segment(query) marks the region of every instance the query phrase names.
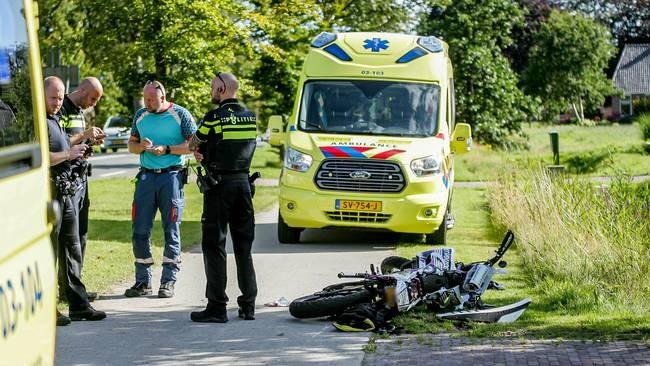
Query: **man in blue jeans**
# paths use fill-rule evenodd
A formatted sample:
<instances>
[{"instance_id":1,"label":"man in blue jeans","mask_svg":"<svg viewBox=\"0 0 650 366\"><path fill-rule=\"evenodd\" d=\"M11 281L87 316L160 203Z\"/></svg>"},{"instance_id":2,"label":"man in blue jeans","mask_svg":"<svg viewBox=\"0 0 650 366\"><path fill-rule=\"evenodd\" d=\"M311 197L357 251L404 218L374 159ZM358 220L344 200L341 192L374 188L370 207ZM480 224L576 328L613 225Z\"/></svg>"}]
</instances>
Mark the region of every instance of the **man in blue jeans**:
<instances>
[{"instance_id":1,"label":"man in blue jeans","mask_svg":"<svg viewBox=\"0 0 650 366\"><path fill-rule=\"evenodd\" d=\"M150 81L145 86L143 92L145 108L140 109L135 115L128 147L130 152L140 155L140 171L136 177L137 180L132 209L132 240L135 259L136 283L124 293L126 297L134 297L152 294L151 283L151 266L154 262L151 251L151 231L156 211L160 210L165 240L163 256L163 270L158 297L168 298L173 296L176 275L179 270L181 249L180 226L184 202L182 169L184 162L184 155L189 153L188 142L197 129L196 125L190 113L184 108L167 101L164 87L159 81Z\"/></svg>"}]
</instances>

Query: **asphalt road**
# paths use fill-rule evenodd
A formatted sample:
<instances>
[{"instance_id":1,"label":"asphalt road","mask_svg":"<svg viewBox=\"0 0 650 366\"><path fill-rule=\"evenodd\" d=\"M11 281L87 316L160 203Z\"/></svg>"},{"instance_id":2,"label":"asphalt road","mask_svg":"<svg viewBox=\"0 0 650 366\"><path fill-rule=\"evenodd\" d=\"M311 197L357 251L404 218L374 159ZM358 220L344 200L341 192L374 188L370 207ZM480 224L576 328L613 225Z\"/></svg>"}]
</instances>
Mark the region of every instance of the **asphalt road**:
<instances>
[{"instance_id":1,"label":"asphalt road","mask_svg":"<svg viewBox=\"0 0 650 366\"><path fill-rule=\"evenodd\" d=\"M93 306L108 313L108 319L98 322L73 322L70 326L57 328L56 365L63 365L295 365L360 365L364 357L363 347L368 341L369 333L340 333L326 320L298 320L291 317L286 307L267 307L263 305L284 297L290 300L316 291L327 285L341 281L335 276L339 272L361 272L368 269L370 263L379 264L382 259L390 254L394 246L378 233L323 231L305 231L303 244L285 245L278 243L276 237L277 208L257 216L256 237L254 245L254 256L259 290L255 321L244 321L237 318L236 298L239 294L231 244L228 243L228 270L229 322L225 324L207 324L190 322L189 313L205 306L205 278L200 247L196 247L183 254L183 264L176 287L176 296L171 299L159 299L155 296L160 274L160 258L155 258L154 296L139 298L126 298L121 295L131 282L120 285L109 294L102 294Z\"/></svg>"},{"instance_id":2,"label":"asphalt road","mask_svg":"<svg viewBox=\"0 0 650 366\"><path fill-rule=\"evenodd\" d=\"M91 180L101 179L115 177L134 177L138 171L139 167L139 155L131 154L125 150L121 150L115 153L103 153L105 154L96 153L88 159L92 166L92 173Z\"/></svg>"}]
</instances>

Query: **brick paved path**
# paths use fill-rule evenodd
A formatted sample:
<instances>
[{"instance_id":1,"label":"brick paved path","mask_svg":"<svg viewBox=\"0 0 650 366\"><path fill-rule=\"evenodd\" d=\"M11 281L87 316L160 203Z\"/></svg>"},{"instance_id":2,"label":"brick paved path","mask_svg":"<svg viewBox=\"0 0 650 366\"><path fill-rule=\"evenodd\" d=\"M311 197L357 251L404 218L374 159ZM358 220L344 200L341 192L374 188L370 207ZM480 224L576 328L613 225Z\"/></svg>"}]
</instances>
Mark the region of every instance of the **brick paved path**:
<instances>
[{"instance_id":1,"label":"brick paved path","mask_svg":"<svg viewBox=\"0 0 650 366\"><path fill-rule=\"evenodd\" d=\"M428 334L426 335L405 335L376 340L377 350L366 354L362 365L366 366L403 365L443 365L447 366L496 365L538 366L591 365L650 365L650 347L642 341L610 342L542 340L528 340L517 338L477 338L455 337L445 334Z\"/></svg>"}]
</instances>

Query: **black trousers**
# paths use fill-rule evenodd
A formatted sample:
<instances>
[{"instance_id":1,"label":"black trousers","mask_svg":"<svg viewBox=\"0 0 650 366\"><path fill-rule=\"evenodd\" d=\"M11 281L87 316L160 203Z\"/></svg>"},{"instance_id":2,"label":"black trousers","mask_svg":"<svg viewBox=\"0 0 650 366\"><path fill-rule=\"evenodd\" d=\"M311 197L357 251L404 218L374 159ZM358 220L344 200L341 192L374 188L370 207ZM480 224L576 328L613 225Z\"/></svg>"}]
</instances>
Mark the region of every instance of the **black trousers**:
<instances>
[{"instance_id":1,"label":"black trousers","mask_svg":"<svg viewBox=\"0 0 650 366\"><path fill-rule=\"evenodd\" d=\"M51 234L51 238L55 248L56 256L58 260L58 271L59 293L60 298L64 298L68 300L70 310L80 310L85 309L89 305L87 292L85 286L81 280L81 272L82 252L79 237L79 206L75 204L83 192L79 191L73 196L67 196L57 195L61 211L60 219Z\"/></svg>"},{"instance_id":2,"label":"black trousers","mask_svg":"<svg viewBox=\"0 0 650 366\"><path fill-rule=\"evenodd\" d=\"M256 277L251 252L254 236L254 211L251 194L250 186L247 179L222 180L219 185L204 194L204 200L202 220L202 249L207 280L206 295L208 299L208 307L217 308L223 308L229 300L226 294L227 273L226 266L226 237L230 226L232 242L237 269L238 285L242 295L237 298L238 305L243 308L254 306L257 293Z\"/></svg>"},{"instance_id":3,"label":"black trousers","mask_svg":"<svg viewBox=\"0 0 650 366\"><path fill-rule=\"evenodd\" d=\"M87 177L84 177L85 180L82 184L83 195L75 196L75 198L79 201L74 203L80 208L79 215L79 236L82 256L81 257L81 263L82 267L85 256L88 229L89 211L90 202L89 198L88 185Z\"/></svg>"}]
</instances>

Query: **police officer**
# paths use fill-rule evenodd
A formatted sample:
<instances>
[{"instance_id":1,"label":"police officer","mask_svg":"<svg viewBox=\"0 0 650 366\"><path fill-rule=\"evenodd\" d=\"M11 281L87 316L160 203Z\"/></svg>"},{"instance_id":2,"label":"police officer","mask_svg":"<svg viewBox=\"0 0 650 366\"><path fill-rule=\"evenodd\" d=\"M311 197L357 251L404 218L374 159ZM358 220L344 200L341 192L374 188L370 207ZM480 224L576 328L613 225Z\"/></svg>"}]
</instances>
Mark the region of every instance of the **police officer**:
<instances>
[{"instance_id":1,"label":"police officer","mask_svg":"<svg viewBox=\"0 0 650 366\"><path fill-rule=\"evenodd\" d=\"M60 271L63 275L64 279L60 286L65 292L69 305L69 318L57 312L57 325L67 325L72 320L101 320L107 316L104 312L95 310L89 303L85 287L81 280L79 263L81 255L81 249L79 240L78 219L79 215L78 206L73 202L73 197L80 188L81 182L72 172L72 161L83 157L88 145L82 143L70 144L78 141L83 137L87 137L91 134L86 132L72 142L59 123L59 113L64 97L64 84L58 77L48 77L44 81L46 104L48 135L49 139L50 173L52 181L53 194L60 203L61 213L60 218L52 232L51 237L59 264Z\"/></svg>"},{"instance_id":2,"label":"police officer","mask_svg":"<svg viewBox=\"0 0 650 366\"><path fill-rule=\"evenodd\" d=\"M228 321L226 306L228 299L226 292L226 252L225 247L228 224L230 227L237 269L238 282L242 295L237 298L239 309L239 317L246 320L254 320L255 302L257 291L256 279L251 252L254 236L254 213L249 175L249 171L256 144L256 116L236 99L239 83L235 76L229 73L217 73L211 84L212 102L220 106L205 115L190 145L196 158L207 172L202 180L203 184L204 199L202 221L202 248L207 281L206 296L209 300L205 310L191 313L191 320L197 322L209 322L224 323Z\"/></svg>"},{"instance_id":3,"label":"police officer","mask_svg":"<svg viewBox=\"0 0 650 366\"><path fill-rule=\"evenodd\" d=\"M83 110L94 107L103 94L103 87L97 78L89 77L82 80L78 88L64 97L63 104L60 111L61 116L60 120L60 124L65 128L65 132L73 139L82 139L86 128L86 123ZM90 165L86 159L77 159L72 162L72 172L81 178L82 185L73 198L74 202L79 208L79 233L81 248L81 261L78 265L82 269L84 260L87 240L89 208L90 202L88 188L88 173L90 169ZM90 139L83 139L87 143L96 144L100 143L105 136L102 130L96 127L91 127L92 135ZM95 292L88 292L89 300L93 302L97 295Z\"/></svg>"}]
</instances>

